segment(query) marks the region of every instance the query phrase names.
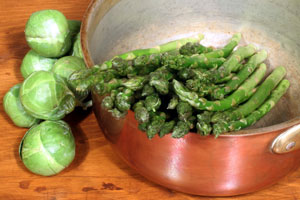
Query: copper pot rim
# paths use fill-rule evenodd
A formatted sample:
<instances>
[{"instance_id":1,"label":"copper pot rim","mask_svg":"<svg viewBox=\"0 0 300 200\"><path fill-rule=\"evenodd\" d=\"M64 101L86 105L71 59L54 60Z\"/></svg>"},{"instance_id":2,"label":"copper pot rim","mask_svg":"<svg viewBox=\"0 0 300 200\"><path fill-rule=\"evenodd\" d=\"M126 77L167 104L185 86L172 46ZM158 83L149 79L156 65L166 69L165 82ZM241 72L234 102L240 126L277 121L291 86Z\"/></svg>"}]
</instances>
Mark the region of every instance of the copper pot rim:
<instances>
[{"instance_id":1,"label":"copper pot rim","mask_svg":"<svg viewBox=\"0 0 300 200\"><path fill-rule=\"evenodd\" d=\"M277 124L265 127L250 129L241 130L228 133L222 134L218 137L243 137L256 136L273 132L287 129L298 124L300 124L300 116L291 119L287 121ZM91 0L91 1L83 16L82 21L81 30L80 28L81 40L81 45L83 53L84 60L86 64L89 68L95 65L90 55L88 45L88 35L87 33L89 21L91 20L93 16L93 12L95 9L98 3L100 3L100 4L106 0ZM198 135L202 138L203 136ZM120 0L115 0L118 1Z\"/></svg>"}]
</instances>

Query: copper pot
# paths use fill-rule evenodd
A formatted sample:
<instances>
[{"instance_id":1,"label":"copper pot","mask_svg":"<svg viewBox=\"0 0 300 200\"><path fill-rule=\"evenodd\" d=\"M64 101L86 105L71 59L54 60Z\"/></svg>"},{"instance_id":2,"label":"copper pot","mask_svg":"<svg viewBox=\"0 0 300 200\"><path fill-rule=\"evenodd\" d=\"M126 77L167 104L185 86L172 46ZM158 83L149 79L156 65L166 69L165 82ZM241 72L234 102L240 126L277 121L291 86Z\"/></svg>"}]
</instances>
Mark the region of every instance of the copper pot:
<instances>
[{"instance_id":1,"label":"copper pot","mask_svg":"<svg viewBox=\"0 0 300 200\"><path fill-rule=\"evenodd\" d=\"M100 127L113 148L127 164L152 181L169 188L191 194L211 196L225 196L242 194L256 191L273 184L290 172L296 169L300 163L300 107L298 103L300 98L299 87L300 29L299 18L300 2L291 0L284 1L276 0L247 0L243 1L235 0L228 1L222 0L121 0L93 0L90 5L83 20L81 32L82 36L81 40L85 59L88 66L103 62L115 55L134 49L151 47L172 40L201 32L205 34L206 39L201 43L218 47L224 45L229 37L236 32L241 32L243 36L242 44L249 43L254 43L269 52L269 59L267 63L270 69L280 65L286 66L288 72L287 77L292 83L288 92L271 112L250 129L222 135L216 139L212 136L204 137L191 132L182 139L173 139L168 135L162 138L156 136L151 140L147 139L146 134L138 130L134 115L131 111L123 120L116 120L100 106L101 98L93 93L94 109Z\"/></svg>"}]
</instances>

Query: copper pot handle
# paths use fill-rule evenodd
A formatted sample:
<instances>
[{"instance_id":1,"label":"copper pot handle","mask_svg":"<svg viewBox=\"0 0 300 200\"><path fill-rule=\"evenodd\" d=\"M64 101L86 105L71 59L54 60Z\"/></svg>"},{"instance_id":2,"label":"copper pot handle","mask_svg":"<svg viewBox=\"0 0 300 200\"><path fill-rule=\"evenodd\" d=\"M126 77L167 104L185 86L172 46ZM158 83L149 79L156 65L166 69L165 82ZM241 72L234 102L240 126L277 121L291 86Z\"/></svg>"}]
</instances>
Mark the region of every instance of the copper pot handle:
<instances>
[{"instance_id":1,"label":"copper pot handle","mask_svg":"<svg viewBox=\"0 0 300 200\"><path fill-rule=\"evenodd\" d=\"M298 124L280 134L278 137L273 140L271 147L271 151L274 153L281 154L290 152L295 150L300 149L300 124Z\"/></svg>"}]
</instances>

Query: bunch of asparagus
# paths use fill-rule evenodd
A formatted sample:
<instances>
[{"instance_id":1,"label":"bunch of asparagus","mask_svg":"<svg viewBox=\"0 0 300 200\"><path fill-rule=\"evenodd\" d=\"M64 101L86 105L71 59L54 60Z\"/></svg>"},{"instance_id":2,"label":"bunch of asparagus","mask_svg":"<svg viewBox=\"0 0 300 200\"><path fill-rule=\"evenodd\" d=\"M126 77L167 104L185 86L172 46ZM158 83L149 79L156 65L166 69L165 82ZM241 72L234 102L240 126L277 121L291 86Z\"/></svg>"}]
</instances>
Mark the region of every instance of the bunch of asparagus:
<instances>
[{"instance_id":1,"label":"bunch of asparagus","mask_svg":"<svg viewBox=\"0 0 300 200\"><path fill-rule=\"evenodd\" d=\"M263 62L267 59L267 52L263 50L258 51L254 45L249 45L237 47L241 39L241 33L233 34L227 45L219 49L200 45L203 35L173 41L153 48L136 50L116 56L112 60L106 61L101 65L97 65L90 69L77 71L70 76L69 81L78 92L85 93L92 90L101 95L105 95L101 105L118 118L126 116L128 110L133 110L139 125L139 129L146 132L148 138L152 138L157 134L161 137L171 132L173 138L180 138L192 131L202 135L214 134L216 136L223 133L238 130L252 125L270 111L289 87L289 81L284 78L286 71L282 66L275 68L271 74L265 79L267 67Z\"/></svg>"}]
</instances>

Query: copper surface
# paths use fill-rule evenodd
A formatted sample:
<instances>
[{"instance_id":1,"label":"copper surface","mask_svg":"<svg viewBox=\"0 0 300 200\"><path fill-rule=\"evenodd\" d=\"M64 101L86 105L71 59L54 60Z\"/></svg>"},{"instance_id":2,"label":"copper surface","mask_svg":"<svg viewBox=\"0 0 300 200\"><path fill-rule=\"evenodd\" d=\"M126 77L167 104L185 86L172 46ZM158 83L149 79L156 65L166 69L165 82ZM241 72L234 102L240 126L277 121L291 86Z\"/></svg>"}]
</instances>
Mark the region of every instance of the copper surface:
<instances>
[{"instance_id":1,"label":"copper surface","mask_svg":"<svg viewBox=\"0 0 300 200\"><path fill-rule=\"evenodd\" d=\"M274 154L270 152L270 146L275 137L286 129L281 129L263 134L239 136L241 135L221 136L217 139L212 136L203 137L192 132L180 139L175 139L168 135L160 139L157 135L150 141L144 133L137 129L137 122L134 118L134 113L130 111L125 119L119 121L115 119L98 104L99 99L94 98L95 105L94 110L99 124L102 129L105 136L111 143L113 148L124 161L130 166L148 179L166 187L179 191L192 194L211 196L228 196L242 194L256 191L275 183L281 178L298 167L300 163L300 152L299 150L282 155ZM122 126L118 126L121 121Z\"/></svg>"},{"instance_id":2,"label":"copper surface","mask_svg":"<svg viewBox=\"0 0 300 200\"><path fill-rule=\"evenodd\" d=\"M256 191L269 186L273 184L290 172L296 169L300 164L300 150L296 150L285 154L274 154L271 150L271 145L275 138L283 132L293 126L300 123L300 118L297 109L289 109L288 104L283 104L282 108L288 109L286 116L279 113L272 114L276 124L269 124L265 127L239 131L229 134L221 135L217 139L212 136L203 137L194 133L190 133L179 139L175 139L167 135L160 139L157 135L150 141L145 134L137 129L137 122L134 118L134 114L131 110L124 119L118 120L112 117L111 114L101 108L101 98L93 93L93 98L94 110L99 124L105 136L119 156L131 167L150 180L156 183L175 190L192 194L210 196L228 196L242 194ZM82 36L81 40L85 59L88 66L92 66L94 61L90 53L89 45L91 32L95 30L95 24L100 23L101 19L94 20L93 17L98 15L100 4L105 2L104 11L102 10L101 16L105 16L105 14L108 10L107 5L113 6L117 1L94 0L91 4L83 20L83 25L81 30ZM294 91L297 91L295 84L287 99L295 105L297 98ZM290 69L290 77L293 82L299 82L295 77L298 72L295 67ZM139 41L145 41L139 37ZM278 117L279 122L275 121ZM97 34L101 36L101 32Z\"/></svg>"}]
</instances>

